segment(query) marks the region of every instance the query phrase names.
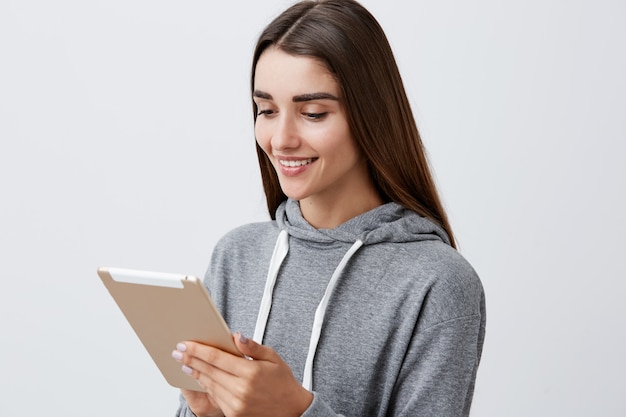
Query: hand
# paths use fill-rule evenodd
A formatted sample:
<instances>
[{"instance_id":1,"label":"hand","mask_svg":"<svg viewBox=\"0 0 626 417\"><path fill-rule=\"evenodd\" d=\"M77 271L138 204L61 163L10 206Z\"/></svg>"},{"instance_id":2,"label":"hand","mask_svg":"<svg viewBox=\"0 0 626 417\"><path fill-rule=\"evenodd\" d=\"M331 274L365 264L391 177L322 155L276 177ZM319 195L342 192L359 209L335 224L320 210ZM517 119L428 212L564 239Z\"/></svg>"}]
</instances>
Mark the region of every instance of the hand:
<instances>
[{"instance_id":1,"label":"hand","mask_svg":"<svg viewBox=\"0 0 626 417\"><path fill-rule=\"evenodd\" d=\"M206 393L191 390L181 389L181 391L191 410L197 417L223 417L224 415L222 411L214 404Z\"/></svg>"},{"instance_id":2,"label":"hand","mask_svg":"<svg viewBox=\"0 0 626 417\"><path fill-rule=\"evenodd\" d=\"M189 403L191 410L200 417L205 411L214 412L218 408L228 417L247 416L262 416L271 415L279 417L299 416L308 408L314 396L302 386L294 377L289 367L273 349L259 344L237 333L234 338L237 347L241 353L252 359L236 356L213 347L193 342L183 342L177 346L179 360L184 364L182 368L208 392L203 395L207 398L206 402L201 401L194 395L192 399L195 405ZM193 407L198 406L198 414Z\"/></svg>"}]
</instances>

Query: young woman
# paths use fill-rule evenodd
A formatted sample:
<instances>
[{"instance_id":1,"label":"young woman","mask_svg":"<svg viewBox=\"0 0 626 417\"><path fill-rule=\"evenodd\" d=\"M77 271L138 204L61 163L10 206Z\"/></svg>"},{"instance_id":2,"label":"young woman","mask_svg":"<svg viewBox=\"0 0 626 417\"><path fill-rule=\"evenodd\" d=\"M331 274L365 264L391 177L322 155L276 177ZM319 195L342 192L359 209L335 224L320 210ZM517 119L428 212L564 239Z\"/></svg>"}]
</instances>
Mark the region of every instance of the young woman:
<instances>
[{"instance_id":1,"label":"young woman","mask_svg":"<svg viewBox=\"0 0 626 417\"><path fill-rule=\"evenodd\" d=\"M482 284L472 268L455 249L454 238L438 196L394 58L381 27L363 7L351 0L323 0L298 2L273 21L261 35L255 51L252 68L252 92L257 150L271 221L243 226L224 236L214 250L205 281L230 327L239 331L233 338L246 359L200 344L182 340L172 355L207 392L183 391L177 416L468 416L484 337L485 315Z\"/></svg>"}]
</instances>

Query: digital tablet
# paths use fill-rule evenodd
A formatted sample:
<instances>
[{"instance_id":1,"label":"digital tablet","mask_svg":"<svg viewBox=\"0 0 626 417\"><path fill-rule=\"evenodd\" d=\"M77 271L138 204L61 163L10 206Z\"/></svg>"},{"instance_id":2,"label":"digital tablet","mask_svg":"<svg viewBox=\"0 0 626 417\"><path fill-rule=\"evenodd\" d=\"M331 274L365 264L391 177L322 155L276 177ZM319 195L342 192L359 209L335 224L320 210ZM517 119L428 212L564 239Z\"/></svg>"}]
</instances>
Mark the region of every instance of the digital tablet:
<instances>
[{"instance_id":1,"label":"digital tablet","mask_svg":"<svg viewBox=\"0 0 626 417\"><path fill-rule=\"evenodd\" d=\"M204 391L195 380L181 371L181 364L171 357L171 353L179 342L187 340L200 342L237 355L241 355L235 346L230 330L212 300L202 281L193 276L115 268L99 268L97 273L168 383L175 387L198 391Z\"/></svg>"}]
</instances>

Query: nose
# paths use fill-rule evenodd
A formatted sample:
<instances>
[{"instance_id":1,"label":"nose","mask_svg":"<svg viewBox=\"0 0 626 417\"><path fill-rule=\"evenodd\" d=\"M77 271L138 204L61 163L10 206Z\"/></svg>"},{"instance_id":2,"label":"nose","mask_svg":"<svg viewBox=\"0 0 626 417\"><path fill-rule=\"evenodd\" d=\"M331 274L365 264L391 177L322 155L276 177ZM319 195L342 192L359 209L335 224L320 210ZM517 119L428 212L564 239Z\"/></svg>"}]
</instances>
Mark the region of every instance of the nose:
<instances>
[{"instance_id":1,"label":"nose","mask_svg":"<svg viewBox=\"0 0 626 417\"><path fill-rule=\"evenodd\" d=\"M297 125L295 118L288 114L282 113L278 118L274 131L272 132L271 143L273 149L278 151L297 148L299 146L300 142Z\"/></svg>"}]
</instances>

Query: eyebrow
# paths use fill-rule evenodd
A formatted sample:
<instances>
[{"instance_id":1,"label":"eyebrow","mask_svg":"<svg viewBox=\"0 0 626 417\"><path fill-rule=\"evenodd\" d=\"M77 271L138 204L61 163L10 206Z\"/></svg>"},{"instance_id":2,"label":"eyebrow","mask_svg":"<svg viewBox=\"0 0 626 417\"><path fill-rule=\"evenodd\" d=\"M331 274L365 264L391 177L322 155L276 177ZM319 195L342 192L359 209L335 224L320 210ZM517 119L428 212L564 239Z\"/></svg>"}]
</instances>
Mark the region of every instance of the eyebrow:
<instances>
[{"instance_id":1,"label":"eyebrow","mask_svg":"<svg viewBox=\"0 0 626 417\"><path fill-rule=\"evenodd\" d=\"M340 101L337 97L329 93L317 92L319 93L310 93L293 96L292 101L294 102L303 102L317 100L329 100ZM258 90L253 91L253 96L259 98L268 100L272 100L273 98L269 93Z\"/></svg>"}]
</instances>

